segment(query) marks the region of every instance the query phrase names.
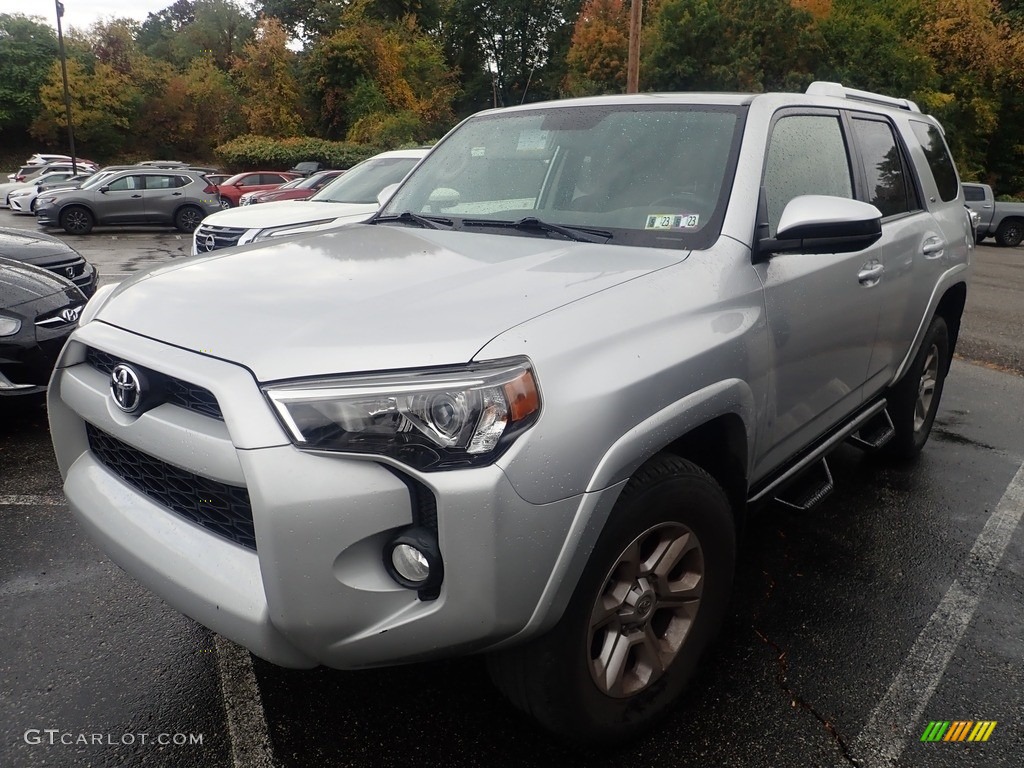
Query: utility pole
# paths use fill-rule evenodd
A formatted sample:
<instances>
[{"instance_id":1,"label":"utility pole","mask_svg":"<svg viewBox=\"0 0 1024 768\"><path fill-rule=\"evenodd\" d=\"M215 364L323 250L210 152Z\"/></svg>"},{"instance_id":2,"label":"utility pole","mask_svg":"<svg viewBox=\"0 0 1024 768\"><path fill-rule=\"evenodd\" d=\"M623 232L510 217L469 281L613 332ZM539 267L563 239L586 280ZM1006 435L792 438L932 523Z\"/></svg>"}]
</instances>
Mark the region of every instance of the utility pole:
<instances>
[{"instance_id":1,"label":"utility pole","mask_svg":"<svg viewBox=\"0 0 1024 768\"><path fill-rule=\"evenodd\" d=\"M640 33L642 22L642 0L631 0L630 25L628 47L627 70L627 93L638 93Z\"/></svg>"},{"instance_id":2,"label":"utility pole","mask_svg":"<svg viewBox=\"0 0 1024 768\"><path fill-rule=\"evenodd\" d=\"M64 13L64 4L59 0L55 0L59 48L63 80L64 97L66 112L68 139L71 153L73 174L77 175L77 165L73 131L71 105L68 82L65 50L62 32L61 19Z\"/></svg>"}]
</instances>

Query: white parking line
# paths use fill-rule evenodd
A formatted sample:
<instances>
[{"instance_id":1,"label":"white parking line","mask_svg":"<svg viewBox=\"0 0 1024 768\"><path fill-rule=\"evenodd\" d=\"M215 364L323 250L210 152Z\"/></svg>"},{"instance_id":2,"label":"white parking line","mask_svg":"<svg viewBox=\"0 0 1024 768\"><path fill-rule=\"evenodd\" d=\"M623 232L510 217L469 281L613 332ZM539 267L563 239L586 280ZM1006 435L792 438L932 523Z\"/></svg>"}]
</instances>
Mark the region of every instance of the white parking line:
<instances>
[{"instance_id":1,"label":"white parking line","mask_svg":"<svg viewBox=\"0 0 1024 768\"><path fill-rule=\"evenodd\" d=\"M947 592L914 644L884 697L874 709L866 725L850 747L851 756L864 768L887 768L897 763L908 739L916 739L919 722L967 628L1024 513L1024 464L1014 476L997 506L974 543L962 570Z\"/></svg>"},{"instance_id":2,"label":"white parking line","mask_svg":"<svg viewBox=\"0 0 1024 768\"><path fill-rule=\"evenodd\" d=\"M66 504L66 499L61 495L0 495L0 506L60 506Z\"/></svg>"},{"instance_id":3,"label":"white parking line","mask_svg":"<svg viewBox=\"0 0 1024 768\"><path fill-rule=\"evenodd\" d=\"M231 749L232 764L233 768L274 768L273 754L260 693L253 670L249 651L216 634L214 638L219 675Z\"/></svg>"}]
</instances>

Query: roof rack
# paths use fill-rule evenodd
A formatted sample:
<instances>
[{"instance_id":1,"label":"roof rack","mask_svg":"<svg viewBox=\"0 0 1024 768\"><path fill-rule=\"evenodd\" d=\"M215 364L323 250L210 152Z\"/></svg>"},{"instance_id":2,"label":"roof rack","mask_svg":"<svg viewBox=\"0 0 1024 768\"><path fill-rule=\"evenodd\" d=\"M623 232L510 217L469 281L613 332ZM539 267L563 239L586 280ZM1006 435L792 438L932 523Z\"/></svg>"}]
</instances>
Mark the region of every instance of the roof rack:
<instances>
[{"instance_id":1,"label":"roof rack","mask_svg":"<svg viewBox=\"0 0 1024 768\"><path fill-rule=\"evenodd\" d=\"M815 81L810 84L805 92L809 95L825 96L855 100L887 106L914 112L921 111L916 103L908 99L897 98L871 92L848 88L839 83L824 81Z\"/></svg>"}]
</instances>

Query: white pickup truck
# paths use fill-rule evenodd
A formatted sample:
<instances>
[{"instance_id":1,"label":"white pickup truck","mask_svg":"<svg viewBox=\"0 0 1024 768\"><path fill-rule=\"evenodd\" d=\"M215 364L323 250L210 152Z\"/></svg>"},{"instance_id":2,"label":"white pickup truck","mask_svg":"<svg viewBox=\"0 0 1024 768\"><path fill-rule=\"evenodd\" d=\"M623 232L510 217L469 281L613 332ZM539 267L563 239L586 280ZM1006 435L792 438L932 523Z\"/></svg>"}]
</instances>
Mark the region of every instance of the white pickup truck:
<instances>
[{"instance_id":1,"label":"white pickup truck","mask_svg":"<svg viewBox=\"0 0 1024 768\"><path fill-rule=\"evenodd\" d=\"M987 237L994 237L999 245L1007 247L1019 246L1024 238L1024 203L995 201L992 188L986 184L963 183L965 203L968 208L978 214L980 218L977 229L976 241L980 243Z\"/></svg>"}]
</instances>

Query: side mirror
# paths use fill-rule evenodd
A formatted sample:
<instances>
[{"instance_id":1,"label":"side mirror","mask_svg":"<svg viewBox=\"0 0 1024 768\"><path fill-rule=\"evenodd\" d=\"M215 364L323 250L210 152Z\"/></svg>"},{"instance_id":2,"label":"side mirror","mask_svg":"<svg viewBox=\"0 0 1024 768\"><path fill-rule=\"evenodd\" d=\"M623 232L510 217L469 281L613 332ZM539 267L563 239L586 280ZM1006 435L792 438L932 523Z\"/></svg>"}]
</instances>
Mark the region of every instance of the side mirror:
<instances>
[{"instance_id":1,"label":"side mirror","mask_svg":"<svg viewBox=\"0 0 1024 768\"><path fill-rule=\"evenodd\" d=\"M238 188L243 186L243 182L244 181L240 180L236 182L231 186Z\"/></svg>"},{"instance_id":2,"label":"side mirror","mask_svg":"<svg viewBox=\"0 0 1024 768\"><path fill-rule=\"evenodd\" d=\"M107 193L109 190L109 186L106 185L102 186L97 190L101 193Z\"/></svg>"},{"instance_id":3,"label":"side mirror","mask_svg":"<svg viewBox=\"0 0 1024 768\"><path fill-rule=\"evenodd\" d=\"M764 238L757 243L760 253L802 252L807 253L845 253L863 250L881 238L881 212L873 205L852 199L820 195L805 195L793 198L786 206L779 221L778 231L775 238Z\"/></svg>"},{"instance_id":4,"label":"side mirror","mask_svg":"<svg viewBox=\"0 0 1024 768\"><path fill-rule=\"evenodd\" d=\"M376 198L378 205L382 207L388 201L399 185L398 183L392 183L381 189Z\"/></svg>"},{"instance_id":5,"label":"side mirror","mask_svg":"<svg viewBox=\"0 0 1024 768\"><path fill-rule=\"evenodd\" d=\"M440 187L433 190L427 200L432 212L439 212L447 208L451 208L459 205L461 198L460 193L456 189Z\"/></svg>"}]
</instances>

